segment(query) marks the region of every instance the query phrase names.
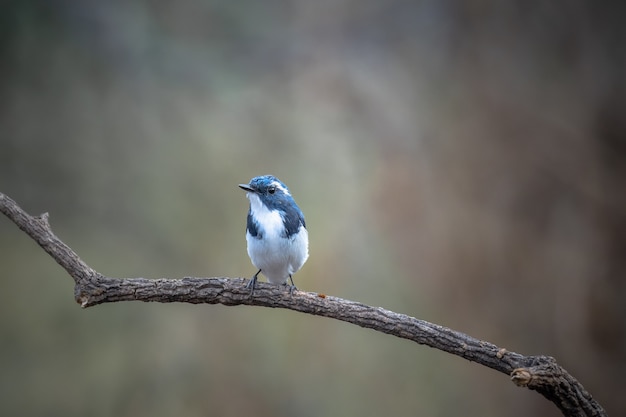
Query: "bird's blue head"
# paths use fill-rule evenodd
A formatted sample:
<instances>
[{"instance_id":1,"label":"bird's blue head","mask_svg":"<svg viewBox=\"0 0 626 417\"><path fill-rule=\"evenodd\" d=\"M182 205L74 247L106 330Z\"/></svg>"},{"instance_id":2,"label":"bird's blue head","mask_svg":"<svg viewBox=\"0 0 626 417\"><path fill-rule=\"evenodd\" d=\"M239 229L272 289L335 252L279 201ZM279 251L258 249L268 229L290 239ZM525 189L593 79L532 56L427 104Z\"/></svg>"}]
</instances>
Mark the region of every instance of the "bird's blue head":
<instances>
[{"instance_id":1,"label":"bird's blue head","mask_svg":"<svg viewBox=\"0 0 626 417\"><path fill-rule=\"evenodd\" d=\"M264 175L253 178L249 184L239 184L239 187L248 192L258 196L259 199L268 209L273 210L277 209L285 211L286 207L292 205L296 205L286 185L277 178L271 175Z\"/></svg>"}]
</instances>

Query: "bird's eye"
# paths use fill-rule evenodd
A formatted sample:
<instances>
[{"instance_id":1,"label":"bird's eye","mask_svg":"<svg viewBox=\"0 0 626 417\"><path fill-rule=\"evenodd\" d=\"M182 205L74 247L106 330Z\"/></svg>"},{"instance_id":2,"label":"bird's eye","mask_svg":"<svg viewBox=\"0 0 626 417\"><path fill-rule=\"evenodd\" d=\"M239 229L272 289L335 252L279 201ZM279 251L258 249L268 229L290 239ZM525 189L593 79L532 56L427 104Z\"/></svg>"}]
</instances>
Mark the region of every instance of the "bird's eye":
<instances>
[{"instance_id":1,"label":"bird's eye","mask_svg":"<svg viewBox=\"0 0 626 417\"><path fill-rule=\"evenodd\" d=\"M272 186L268 188L268 192L271 194L274 194L276 190L277 189L273 186Z\"/></svg>"}]
</instances>

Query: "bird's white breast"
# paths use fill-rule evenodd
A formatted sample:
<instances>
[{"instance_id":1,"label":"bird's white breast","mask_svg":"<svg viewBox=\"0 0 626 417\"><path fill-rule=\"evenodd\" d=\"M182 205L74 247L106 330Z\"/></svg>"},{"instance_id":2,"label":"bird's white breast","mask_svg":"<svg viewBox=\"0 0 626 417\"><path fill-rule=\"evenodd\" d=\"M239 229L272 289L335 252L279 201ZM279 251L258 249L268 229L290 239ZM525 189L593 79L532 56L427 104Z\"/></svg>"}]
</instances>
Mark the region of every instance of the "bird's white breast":
<instances>
[{"instance_id":1,"label":"bird's white breast","mask_svg":"<svg viewBox=\"0 0 626 417\"><path fill-rule=\"evenodd\" d=\"M268 209L261 201L258 195L252 193L248 193L248 197L251 205L251 210L253 217L257 222L259 226L262 230L265 237L272 238L275 236L280 236L284 231L283 219L279 212L275 210L273 211Z\"/></svg>"}]
</instances>

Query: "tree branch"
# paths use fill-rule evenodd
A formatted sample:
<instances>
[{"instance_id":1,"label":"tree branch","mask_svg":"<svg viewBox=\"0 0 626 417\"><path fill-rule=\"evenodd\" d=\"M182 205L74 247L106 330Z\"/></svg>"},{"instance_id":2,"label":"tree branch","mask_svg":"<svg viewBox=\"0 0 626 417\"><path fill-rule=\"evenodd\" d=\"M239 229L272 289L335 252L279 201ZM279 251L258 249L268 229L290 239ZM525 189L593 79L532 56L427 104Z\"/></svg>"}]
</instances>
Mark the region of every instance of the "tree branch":
<instances>
[{"instance_id":1,"label":"tree branch","mask_svg":"<svg viewBox=\"0 0 626 417\"><path fill-rule=\"evenodd\" d=\"M247 280L240 278L188 278L178 279L110 278L97 272L84 263L72 249L55 236L50 227L47 213L37 217L31 216L25 212L9 197L0 192L0 210L22 230L38 243L54 260L62 266L75 281L75 300L84 308L104 303L123 301L206 303L207 304L246 305L288 309L304 313L332 318L406 339L464 358L508 375L516 385L537 391L557 406L565 416L606 416L607 414L577 380L558 364L554 358L546 356L526 356L506 350L488 342L479 340L451 329L381 308L322 294L298 291L292 293L285 287L258 282L252 298L245 286Z\"/></svg>"}]
</instances>

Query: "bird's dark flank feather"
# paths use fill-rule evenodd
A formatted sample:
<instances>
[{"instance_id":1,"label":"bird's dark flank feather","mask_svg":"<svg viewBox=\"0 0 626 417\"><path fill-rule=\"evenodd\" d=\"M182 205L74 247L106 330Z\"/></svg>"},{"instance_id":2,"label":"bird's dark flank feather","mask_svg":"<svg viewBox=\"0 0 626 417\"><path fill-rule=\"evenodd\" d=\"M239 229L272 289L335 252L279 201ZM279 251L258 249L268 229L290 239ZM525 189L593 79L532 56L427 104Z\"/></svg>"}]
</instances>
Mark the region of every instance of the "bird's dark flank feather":
<instances>
[{"instance_id":1,"label":"bird's dark flank feather","mask_svg":"<svg viewBox=\"0 0 626 417\"><path fill-rule=\"evenodd\" d=\"M299 231L300 227L306 227L306 226L303 214L298 210L291 209L284 211L280 213L283 218L286 235L285 237L290 237Z\"/></svg>"},{"instance_id":2,"label":"bird's dark flank feather","mask_svg":"<svg viewBox=\"0 0 626 417\"><path fill-rule=\"evenodd\" d=\"M252 215L251 211L249 211L247 217L247 230L250 234L251 236L259 238L259 239L263 237L262 233L259 229L258 225L254 219Z\"/></svg>"}]
</instances>

